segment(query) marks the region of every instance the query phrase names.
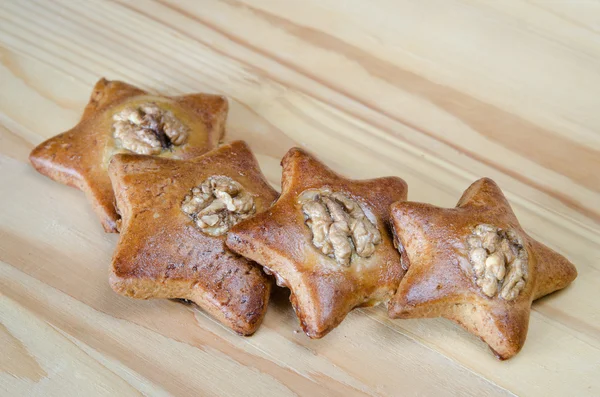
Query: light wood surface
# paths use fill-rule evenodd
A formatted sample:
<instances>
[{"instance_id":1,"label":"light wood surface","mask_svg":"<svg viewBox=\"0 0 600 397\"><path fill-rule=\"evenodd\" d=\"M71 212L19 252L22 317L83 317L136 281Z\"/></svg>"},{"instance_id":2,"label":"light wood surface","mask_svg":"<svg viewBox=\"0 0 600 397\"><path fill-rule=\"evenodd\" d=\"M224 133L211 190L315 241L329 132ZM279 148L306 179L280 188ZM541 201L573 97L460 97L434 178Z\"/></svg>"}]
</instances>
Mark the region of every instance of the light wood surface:
<instances>
[{"instance_id":1,"label":"light wood surface","mask_svg":"<svg viewBox=\"0 0 600 397\"><path fill-rule=\"evenodd\" d=\"M200 395L204 396L453 395L600 396L600 3L596 1L440 0L166 1L0 1L0 395ZM107 284L107 269L118 235L105 235L81 193L37 174L27 163L27 154L36 144L76 124L95 82L100 76L123 80L160 93L214 92L230 97L228 139L247 139L274 187L280 182L279 158L293 145L304 146L341 173L359 178L398 174L409 183L409 199L453 207L463 190L478 177L491 176L505 191L526 230L576 263L580 276L569 288L534 303L527 343L520 354L508 362L498 362L483 343L446 319L390 320L382 307L357 310L323 340L309 340L301 331L284 290L276 290L262 328L251 338L238 337L195 308L170 301L138 301L115 295Z\"/></svg>"}]
</instances>

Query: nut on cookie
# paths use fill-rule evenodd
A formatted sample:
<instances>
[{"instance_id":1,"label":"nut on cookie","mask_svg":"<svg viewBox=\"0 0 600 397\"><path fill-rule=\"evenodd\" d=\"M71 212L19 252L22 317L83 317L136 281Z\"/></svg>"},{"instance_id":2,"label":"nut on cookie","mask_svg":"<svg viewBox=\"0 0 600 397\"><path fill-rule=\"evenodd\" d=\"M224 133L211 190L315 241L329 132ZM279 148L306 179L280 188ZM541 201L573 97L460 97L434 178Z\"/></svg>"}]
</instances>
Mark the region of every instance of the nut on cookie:
<instances>
[{"instance_id":1,"label":"nut on cookie","mask_svg":"<svg viewBox=\"0 0 600 397\"><path fill-rule=\"evenodd\" d=\"M273 207L259 215L240 222L228 231L227 245L233 250L261 264L268 273L274 274L279 285L287 287L291 290L291 302L306 334L312 338L321 338L338 325L353 308L373 305L390 300L404 273L400 263L400 257L393 245L391 232L388 227L389 207L393 202L406 199L407 187L403 179L392 177L359 181L345 178L337 174L306 152L294 147L283 157L282 194Z\"/></svg>"},{"instance_id":2,"label":"nut on cookie","mask_svg":"<svg viewBox=\"0 0 600 397\"><path fill-rule=\"evenodd\" d=\"M509 359L520 351L526 339L532 301L567 286L577 275L575 267L565 258L531 237L523 230L504 195L495 182L486 177L472 184L465 192L455 208L440 208L429 204L401 201L393 204L391 208L392 223L403 262L408 269L388 307L390 318L443 317L453 320L486 342L499 359Z\"/></svg>"},{"instance_id":3,"label":"nut on cookie","mask_svg":"<svg viewBox=\"0 0 600 397\"><path fill-rule=\"evenodd\" d=\"M178 160L133 154L116 154L110 162L109 172L116 196L117 205L122 217L121 235L112 260L109 279L111 287L120 294L139 299L158 298L186 299L194 302L224 324L240 334L249 335L257 329L267 309L271 282L258 265L228 249L225 244L227 230L241 220L267 210L277 197L277 193L266 181L260 170L257 162L247 145L240 140L218 148L204 155L186 160Z\"/></svg>"}]
</instances>

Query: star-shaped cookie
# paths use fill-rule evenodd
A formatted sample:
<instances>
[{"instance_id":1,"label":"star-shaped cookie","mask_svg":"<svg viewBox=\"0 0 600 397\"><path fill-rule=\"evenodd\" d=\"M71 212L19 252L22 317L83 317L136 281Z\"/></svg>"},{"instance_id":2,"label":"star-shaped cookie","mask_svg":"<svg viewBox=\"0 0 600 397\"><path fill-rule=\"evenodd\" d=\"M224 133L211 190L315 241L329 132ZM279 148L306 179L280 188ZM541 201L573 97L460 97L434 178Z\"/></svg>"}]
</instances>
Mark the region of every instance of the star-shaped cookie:
<instances>
[{"instance_id":1,"label":"star-shaped cookie","mask_svg":"<svg viewBox=\"0 0 600 397\"><path fill-rule=\"evenodd\" d=\"M524 233L501 189L491 179L483 178L472 184L465 192L455 208L440 208L432 205L405 201L392 204L391 212L392 221L404 265L409 268L388 308L392 318L443 317L453 320L486 342L500 359L507 359L519 352L525 341L532 301L567 286L577 275L574 265L562 256Z\"/></svg>"},{"instance_id":2,"label":"star-shaped cookie","mask_svg":"<svg viewBox=\"0 0 600 397\"><path fill-rule=\"evenodd\" d=\"M294 147L283 157L282 193L277 202L264 213L235 225L228 234L227 244L231 249L261 264L268 273L274 274L279 285L288 287L291 291L291 302L305 332L310 338L321 338L338 325L354 307L371 306L390 299L404 273L388 227L389 207L394 201L406 199L407 186L403 179L392 177L360 181L347 179L335 173L306 152Z\"/></svg>"},{"instance_id":3,"label":"star-shaped cookie","mask_svg":"<svg viewBox=\"0 0 600 397\"><path fill-rule=\"evenodd\" d=\"M30 161L36 170L56 181L83 190L106 231L117 232L118 215L114 207L114 196L107 172L108 162L113 154L123 152L150 154L168 158L185 159L200 155L214 148L223 137L228 106L226 99L220 96L204 94L196 94L173 97L152 95L126 83L102 79L97 82L79 123L72 129L49 139L37 146L30 154Z\"/></svg>"},{"instance_id":4,"label":"star-shaped cookie","mask_svg":"<svg viewBox=\"0 0 600 397\"><path fill-rule=\"evenodd\" d=\"M249 335L257 329L266 311L271 283L258 265L230 251L225 245L226 232L234 224L264 211L277 199L277 192L266 182L253 155L245 142L237 141L218 148L202 156L187 160L178 160L131 154L117 154L110 160L109 173L115 191L117 206L122 218L121 234L110 268L110 284L117 293L136 298L175 298L193 301L224 324L240 334Z\"/></svg>"}]
</instances>

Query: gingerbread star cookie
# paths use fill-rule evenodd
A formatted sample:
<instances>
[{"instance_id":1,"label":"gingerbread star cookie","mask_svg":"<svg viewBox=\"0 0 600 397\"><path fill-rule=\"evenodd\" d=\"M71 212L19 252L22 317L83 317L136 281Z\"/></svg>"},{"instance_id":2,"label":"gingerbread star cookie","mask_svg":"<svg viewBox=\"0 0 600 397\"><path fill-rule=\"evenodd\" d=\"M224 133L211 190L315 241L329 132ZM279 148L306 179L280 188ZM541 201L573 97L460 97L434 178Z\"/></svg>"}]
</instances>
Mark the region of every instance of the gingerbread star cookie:
<instances>
[{"instance_id":1,"label":"gingerbread star cookie","mask_svg":"<svg viewBox=\"0 0 600 397\"><path fill-rule=\"evenodd\" d=\"M521 227L502 191L492 180L485 178L474 182L465 192L455 208L446 209L416 202L398 202L391 206L392 221L403 263L408 269L388 307L390 316L394 318L443 317L453 320L486 342L500 359L507 359L519 352L525 341L532 301L567 286L577 275L575 267L564 257L527 235Z\"/></svg>"},{"instance_id":2,"label":"gingerbread star cookie","mask_svg":"<svg viewBox=\"0 0 600 397\"><path fill-rule=\"evenodd\" d=\"M173 97L152 95L126 83L101 79L95 86L88 104L79 123L75 127L40 144L30 153L30 161L36 170L56 181L79 189L85 192L106 232L117 232L118 215L114 207L114 196L107 171L108 162L113 154L127 152L179 159L196 157L214 148L223 137L228 106L226 99L220 96L204 94L196 94Z\"/></svg>"},{"instance_id":3,"label":"gingerbread star cookie","mask_svg":"<svg viewBox=\"0 0 600 397\"><path fill-rule=\"evenodd\" d=\"M407 185L402 179L392 177L361 181L349 180L335 173L306 152L298 148L292 148L283 159L282 194L272 208L233 227L228 233L227 244L234 251L261 264L268 273L274 274L279 285L288 287L291 291L291 301L306 334L312 338L321 338L338 325L354 307L374 305L389 300L395 291L404 272L400 264L400 257L394 247L388 225L389 206L395 201L406 199Z\"/></svg>"},{"instance_id":4,"label":"gingerbread star cookie","mask_svg":"<svg viewBox=\"0 0 600 397\"><path fill-rule=\"evenodd\" d=\"M131 154L117 154L110 160L109 173L116 196L117 207L122 217L121 235L110 268L110 284L115 291L126 296L143 299L154 298L171 298L186 299L194 302L224 324L240 334L249 335L257 329L267 309L271 282L258 265L230 251L225 245L226 234L230 227L243 220L265 211L277 198L277 192L270 187L261 172L257 162L246 143L237 141L218 148L202 156L187 160L179 160Z\"/></svg>"}]
</instances>

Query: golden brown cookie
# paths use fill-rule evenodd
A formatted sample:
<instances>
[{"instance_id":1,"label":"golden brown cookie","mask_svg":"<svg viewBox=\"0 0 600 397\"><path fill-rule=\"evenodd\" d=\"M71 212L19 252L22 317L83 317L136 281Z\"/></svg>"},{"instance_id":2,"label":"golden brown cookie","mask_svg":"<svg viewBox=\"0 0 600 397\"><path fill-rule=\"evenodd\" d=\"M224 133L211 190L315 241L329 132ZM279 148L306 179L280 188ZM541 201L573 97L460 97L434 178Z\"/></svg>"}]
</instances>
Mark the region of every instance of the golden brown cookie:
<instances>
[{"instance_id":1,"label":"golden brown cookie","mask_svg":"<svg viewBox=\"0 0 600 397\"><path fill-rule=\"evenodd\" d=\"M400 265L400 257L394 247L388 225L390 203L406 199L407 187L403 179L391 177L360 181L350 180L335 173L303 150L294 147L283 157L282 194L272 208L262 214L233 226L228 235L227 245L233 250L259 263L270 273L274 274L279 285L290 288L292 304L307 335L312 338L321 338L338 325L354 307L374 305L389 300L395 291L404 271Z\"/></svg>"},{"instance_id":2,"label":"golden brown cookie","mask_svg":"<svg viewBox=\"0 0 600 397\"><path fill-rule=\"evenodd\" d=\"M230 251L225 245L226 232L235 223L265 211L277 197L277 192L271 188L260 171L258 164L245 142L237 141L218 148L202 156L185 161L131 154L116 154L110 161L109 171L122 219L121 235L112 262L110 273L110 284L115 291L123 295L136 298L178 298L193 301L224 324L240 334L248 335L254 333L266 312L271 282L256 264Z\"/></svg>"},{"instance_id":3,"label":"golden brown cookie","mask_svg":"<svg viewBox=\"0 0 600 397\"><path fill-rule=\"evenodd\" d=\"M491 179L483 178L472 184L465 192L455 208L446 209L416 202L399 202L391 205L392 221L403 263L408 269L388 307L390 316L394 318L443 317L453 320L486 342L500 359L507 359L519 352L525 341L532 301L567 286L577 275L574 265L562 256L527 235L523 230L499 187Z\"/></svg>"},{"instance_id":4,"label":"golden brown cookie","mask_svg":"<svg viewBox=\"0 0 600 397\"><path fill-rule=\"evenodd\" d=\"M30 162L41 173L59 182L83 190L92 205L106 232L117 232L118 215L114 206L114 196L107 172L108 162L113 154L124 152L154 155L167 158L184 159L195 157L215 148L224 135L228 104L224 97L205 94L196 94L173 97L152 95L126 83L101 79L95 86L88 104L79 123L72 129L47 140L36 147L30 154Z\"/></svg>"}]
</instances>

